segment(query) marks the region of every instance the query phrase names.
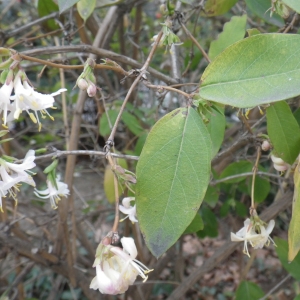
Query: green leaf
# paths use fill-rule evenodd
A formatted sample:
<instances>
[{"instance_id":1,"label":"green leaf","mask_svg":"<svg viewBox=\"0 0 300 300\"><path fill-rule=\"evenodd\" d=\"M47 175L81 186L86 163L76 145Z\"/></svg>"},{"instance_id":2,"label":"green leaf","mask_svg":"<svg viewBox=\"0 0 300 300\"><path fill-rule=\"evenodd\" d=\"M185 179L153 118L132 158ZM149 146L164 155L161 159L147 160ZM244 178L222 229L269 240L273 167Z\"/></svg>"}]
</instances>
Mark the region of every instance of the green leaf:
<instances>
[{"instance_id":1,"label":"green leaf","mask_svg":"<svg viewBox=\"0 0 300 300\"><path fill-rule=\"evenodd\" d=\"M288 6L293 10L298 13L300 13L300 4L299 0L281 0L282 2Z\"/></svg>"},{"instance_id":2,"label":"green leaf","mask_svg":"<svg viewBox=\"0 0 300 300\"><path fill-rule=\"evenodd\" d=\"M51 0L39 0L37 8L39 16L41 17L46 16L54 12L58 11L58 5ZM49 19L43 23L45 29L46 29L49 31L55 30L60 28L59 27L58 24L57 25L53 19Z\"/></svg>"},{"instance_id":3,"label":"green leaf","mask_svg":"<svg viewBox=\"0 0 300 300\"><path fill-rule=\"evenodd\" d=\"M65 11L70 8L80 0L58 0L58 2L59 12L61 13Z\"/></svg>"},{"instance_id":4,"label":"green leaf","mask_svg":"<svg viewBox=\"0 0 300 300\"><path fill-rule=\"evenodd\" d=\"M268 11L271 6L271 1L269 0L245 0L246 3L251 12L258 16L261 19L270 24L280 27L284 26L284 20L278 15L274 13L272 17L270 15L270 11Z\"/></svg>"},{"instance_id":5,"label":"green leaf","mask_svg":"<svg viewBox=\"0 0 300 300\"><path fill-rule=\"evenodd\" d=\"M298 108L293 114L295 119L296 119L297 122L300 127L300 108Z\"/></svg>"},{"instance_id":6,"label":"green leaf","mask_svg":"<svg viewBox=\"0 0 300 300\"><path fill-rule=\"evenodd\" d=\"M147 138L148 134L148 132L145 132L141 134L138 139L135 146L134 153L135 155L139 156L141 153Z\"/></svg>"},{"instance_id":7,"label":"green leaf","mask_svg":"<svg viewBox=\"0 0 300 300\"><path fill-rule=\"evenodd\" d=\"M217 16L225 13L234 5L235 5L238 0L207 0L205 6L205 16L211 17L212 16Z\"/></svg>"},{"instance_id":8,"label":"green leaf","mask_svg":"<svg viewBox=\"0 0 300 300\"><path fill-rule=\"evenodd\" d=\"M107 165L105 169L104 176L104 182L103 180L104 187L104 191L108 202L112 204L115 203L115 199L114 180L114 173L112 172L111 167L110 165ZM125 159L117 159L117 164L121 166L122 168L127 169L128 169L128 165ZM123 194L124 188L125 190L125 185L121 185L120 182L118 185L119 195Z\"/></svg>"},{"instance_id":9,"label":"green leaf","mask_svg":"<svg viewBox=\"0 0 300 300\"><path fill-rule=\"evenodd\" d=\"M105 112L101 117L99 125L99 131L100 135L104 137L109 135L111 131L111 129L109 125L108 118L109 116L109 119L112 126L113 126L117 118L119 111L112 109L107 111L107 114Z\"/></svg>"},{"instance_id":10,"label":"green leaf","mask_svg":"<svg viewBox=\"0 0 300 300\"><path fill-rule=\"evenodd\" d=\"M222 172L220 176L220 179L235 175L237 175L243 173L251 172L253 167L253 165L248 161L238 161L240 162L235 162L227 166ZM243 176L225 181L224 183L228 184L229 183L237 183L243 181L246 177L247 176Z\"/></svg>"},{"instance_id":11,"label":"green leaf","mask_svg":"<svg viewBox=\"0 0 300 300\"><path fill-rule=\"evenodd\" d=\"M224 106L218 105L217 107L219 111L213 109L211 113L209 113L205 114L209 121L207 124L207 128L210 134L212 142L212 157L214 157L218 152L222 143L224 138L225 126L226 125L224 111Z\"/></svg>"},{"instance_id":12,"label":"green leaf","mask_svg":"<svg viewBox=\"0 0 300 300\"><path fill-rule=\"evenodd\" d=\"M288 244L285 240L275 237L274 240L277 246L276 249L275 247L278 256L283 266L296 280L300 280L300 271L299 273L300 265L300 254L297 255L291 263L289 259L288 261Z\"/></svg>"},{"instance_id":13,"label":"green leaf","mask_svg":"<svg viewBox=\"0 0 300 300\"><path fill-rule=\"evenodd\" d=\"M247 33L249 37L252 36L259 34L261 34L261 32L256 28L250 28L252 29L247 29Z\"/></svg>"},{"instance_id":14,"label":"green leaf","mask_svg":"<svg viewBox=\"0 0 300 300\"><path fill-rule=\"evenodd\" d=\"M207 236L210 237L217 237L218 235L218 224L217 219L215 215L212 211L212 210L205 206L203 206L202 208L201 206L200 214L202 218L204 225L204 229L197 232L197 236L200 238L203 238Z\"/></svg>"},{"instance_id":15,"label":"green leaf","mask_svg":"<svg viewBox=\"0 0 300 300\"><path fill-rule=\"evenodd\" d=\"M200 97L204 99L242 108L252 107L263 104L288 99L294 97L300 94L300 68L298 55L295 49L300 49L300 35L294 34L275 34L262 34L249 37L230 46L223 51L206 69L202 76L201 81Z\"/></svg>"},{"instance_id":16,"label":"green leaf","mask_svg":"<svg viewBox=\"0 0 300 300\"><path fill-rule=\"evenodd\" d=\"M219 188L215 186L214 187L210 186L208 186L204 199L204 200L210 207L214 208L216 205L218 201L219 197Z\"/></svg>"},{"instance_id":17,"label":"green leaf","mask_svg":"<svg viewBox=\"0 0 300 300\"><path fill-rule=\"evenodd\" d=\"M300 300L300 295L299 295L297 296L292 300Z\"/></svg>"},{"instance_id":18,"label":"green leaf","mask_svg":"<svg viewBox=\"0 0 300 300\"><path fill-rule=\"evenodd\" d=\"M80 0L77 4L77 9L79 14L85 22L90 16L93 12L95 8L96 4L96 0Z\"/></svg>"},{"instance_id":19,"label":"green leaf","mask_svg":"<svg viewBox=\"0 0 300 300\"><path fill-rule=\"evenodd\" d=\"M290 221L288 234L289 252L288 257L289 261L293 261L293 260L299 251L300 249L300 229L299 225L300 217L300 183L300 163L298 163L296 168L294 172L294 197L291 222Z\"/></svg>"},{"instance_id":20,"label":"green leaf","mask_svg":"<svg viewBox=\"0 0 300 300\"><path fill-rule=\"evenodd\" d=\"M128 128L134 135L139 136L144 132L144 129L141 127L140 123L136 117L130 113L126 111L124 111L121 118L124 123Z\"/></svg>"},{"instance_id":21,"label":"green leaf","mask_svg":"<svg viewBox=\"0 0 300 300\"><path fill-rule=\"evenodd\" d=\"M235 207L236 213L238 216L243 218L247 216L249 210L244 203L242 203L238 201L235 202Z\"/></svg>"},{"instance_id":22,"label":"green leaf","mask_svg":"<svg viewBox=\"0 0 300 300\"><path fill-rule=\"evenodd\" d=\"M176 109L165 116L156 123L149 134L137 165L136 205L139 224L144 235L147 246L156 257L160 256L176 242L193 219L199 208L204 196L209 182L211 155L211 143L209 134L206 127L197 112L192 107Z\"/></svg>"},{"instance_id":23,"label":"green leaf","mask_svg":"<svg viewBox=\"0 0 300 300\"><path fill-rule=\"evenodd\" d=\"M259 286L254 283L247 281L242 281L239 286L236 292L235 299L236 300L258 300L265 295L263 291Z\"/></svg>"},{"instance_id":24,"label":"green leaf","mask_svg":"<svg viewBox=\"0 0 300 300\"><path fill-rule=\"evenodd\" d=\"M290 164L293 164L299 153L300 149L300 129L298 124L291 111L289 106L286 102L282 101L274 104L267 108L267 128L268 134L273 145L276 154L286 162Z\"/></svg>"},{"instance_id":25,"label":"green leaf","mask_svg":"<svg viewBox=\"0 0 300 300\"><path fill-rule=\"evenodd\" d=\"M203 229L204 227L203 221L200 215L197 213L192 221L186 229L183 234L187 234L196 233L198 231Z\"/></svg>"},{"instance_id":26,"label":"green leaf","mask_svg":"<svg viewBox=\"0 0 300 300\"><path fill-rule=\"evenodd\" d=\"M233 16L229 22L225 23L222 34L220 33L217 40L211 42L209 52L208 54L211 60L212 60L226 48L232 44L244 38L247 19L247 15L242 15L244 16Z\"/></svg>"}]
</instances>

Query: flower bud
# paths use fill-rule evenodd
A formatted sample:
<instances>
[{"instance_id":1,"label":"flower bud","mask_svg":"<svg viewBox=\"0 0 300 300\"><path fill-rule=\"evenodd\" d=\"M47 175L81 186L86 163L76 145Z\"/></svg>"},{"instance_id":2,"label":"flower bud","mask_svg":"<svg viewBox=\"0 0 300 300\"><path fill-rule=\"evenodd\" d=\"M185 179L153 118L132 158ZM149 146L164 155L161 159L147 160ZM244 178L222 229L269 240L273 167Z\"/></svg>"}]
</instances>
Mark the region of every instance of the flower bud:
<instances>
[{"instance_id":1,"label":"flower bud","mask_svg":"<svg viewBox=\"0 0 300 300\"><path fill-rule=\"evenodd\" d=\"M274 162L274 168L278 171L283 172L287 170L288 166L286 163L283 165L275 164Z\"/></svg>"},{"instance_id":2,"label":"flower bud","mask_svg":"<svg viewBox=\"0 0 300 300\"><path fill-rule=\"evenodd\" d=\"M96 86L92 83L89 83L87 90L88 96L90 97L94 97L96 94L97 90Z\"/></svg>"},{"instance_id":3,"label":"flower bud","mask_svg":"<svg viewBox=\"0 0 300 300\"><path fill-rule=\"evenodd\" d=\"M281 165L281 166L286 164L281 158L277 157L272 154L271 156L271 160L272 160L274 164Z\"/></svg>"},{"instance_id":4,"label":"flower bud","mask_svg":"<svg viewBox=\"0 0 300 300\"><path fill-rule=\"evenodd\" d=\"M263 151L267 151L270 150L271 145L270 145L269 141L265 140L264 140L261 146L261 147Z\"/></svg>"},{"instance_id":5,"label":"flower bud","mask_svg":"<svg viewBox=\"0 0 300 300\"><path fill-rule=\"evenodd\" d=\"M85 79L81 78L77 81L77 83L78 87L82 90L87 90L88 86L89 86L87 81Z\"/></svg>"}]
</instances>

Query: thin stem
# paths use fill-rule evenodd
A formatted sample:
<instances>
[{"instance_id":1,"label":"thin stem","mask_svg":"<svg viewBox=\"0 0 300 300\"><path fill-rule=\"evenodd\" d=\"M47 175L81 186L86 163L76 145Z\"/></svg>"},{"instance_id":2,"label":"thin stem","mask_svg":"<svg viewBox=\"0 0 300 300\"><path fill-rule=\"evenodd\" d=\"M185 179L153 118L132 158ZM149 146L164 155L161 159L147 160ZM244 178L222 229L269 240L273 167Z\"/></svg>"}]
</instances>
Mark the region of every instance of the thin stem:
<instances>
[{"instance_id":1,"label":"thin stem","mask_svg":"<svg viewBox=\"0 0 300 300\"><path fill-rule=\"evenodd\" d=\"M139 74L131 86L124 100L116 120L111 132L111 133L108 139L108 143L113 143L117 127L120 120L123 112L128 100L129 100L131 94L137 85L138 83L145 73L151 61L155 51L161 38L163 34L162 30L158 35L158 36L148 56L146 61L141 69Z\"/></svg>"},{"instance_id":2,"label":"thin stem","mask_svg":"<svg viewBox=\"0 0 300 300\"><path fill-rule=\"evenodd\" d=\"M66 65L54 63L53 62L37 58L25 55L26 54L19 53L19 55L22 59L34 62L53 67L63 69L83 69L84 67L84 65ZM122 67L118 66L113 66L102 64L96 64L94 68L97 69L103 69L110 70L123 74L124 76L128 76L128 72L125 71Z\"/></svg>"},{"instance_id":3,"label":"thin stem","mask_svg":"<svg viewBox=\"0 0 300 300\"><path fill-rule=\"evenodd\" d=\"M251 192L251 205L250 210L254 210L255 209L254 198L255 181L256 174L258 170L258 166L261 154L261 148L259 145L257 148L257 156L255 164L253 167L252 171L253 171L252 181Z\"/></svg>"},{"instance_id":4,"label":"thin stem","mask_svg":"<svg viewBox=\"0 0 300 300\"><path fill-rule=\"evenodd\" d=\"M106 153L102 151L83 150L79 150L67 151L56 150L56 151L49 154L42 155L35 157L35 161L41 160L52 159L60 157L62 157L70 155L83 155L96 156L100 156L105 157ZM120 158L132 160L137 160L140 158L137 156L121 154L111 153L111 156L116 158ZM14 162L18 163L22 163L24 161L22 160L17 160Z\"/></svg>"},{"instance_id":5,"label":"thin stem","mask_svg":"<svg viewBox=\"0 0 300 300\"><path fill-rule=\"evenodd\" d=\"M205 59L210 63L211 61L204 49L202 47L190 32L182 22L180 20L180 23L182 27L185 32L190 38L197 47L201 52Z\"/></svg>"},{"instance_id":6,"label":"thin stem","mask_svg":"<svg viewBox=\"0 0 300 300\"><path fill-rule=\"evenodd\" d=\"M191 96L191 94L188 94L183 91L177 89L169 86L164 86L158 85L160 86L150 84L146 84L145 82L145 84L148 88L161 89L167 90L181 94L187 98L190 98Z\"/></svg>"}]
</instances>

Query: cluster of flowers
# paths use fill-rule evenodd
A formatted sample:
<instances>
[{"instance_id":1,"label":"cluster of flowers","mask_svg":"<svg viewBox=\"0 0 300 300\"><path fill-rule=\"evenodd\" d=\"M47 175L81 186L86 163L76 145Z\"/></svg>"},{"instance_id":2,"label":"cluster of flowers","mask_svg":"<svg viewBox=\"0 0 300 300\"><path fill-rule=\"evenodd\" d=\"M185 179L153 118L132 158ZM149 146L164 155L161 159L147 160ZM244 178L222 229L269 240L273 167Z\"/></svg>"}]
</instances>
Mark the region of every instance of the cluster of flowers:
<instances>
[{"instance_id":1,"label":"cluster of flowers","mask_svg":"<svg viewBox=\"0 0 300 300\"><path fill-rule=\"evenodd\" d=\"M40 113L42 118L45 118L47 114L53 121L53 118L47 111L48 108L53 108L54 101L54 96L58 95L67 89L60 89L56 92L51 94L42 94L34 91L33 87L29 85L29 81L24 71L20 70L18 72L15 76L11 69L6 77L6 79L3 85L0 89L0 113L3 112L3 125L7 127L7 122L14 119L18 119L22 111L26 111L34 123L38 123L40 131L41 125L39 118L38 112ZM13 89L14 91L14 95L12 95ZM10 112L8 116L8 111Z\"/></svg>"},{"instance_id":2,"label":"cluster of flowers","mask_svg":"<svg viewBox=\"0 0 300 300\"><path fill-rule=\"evenodd\" d=\"M35 158L35 150L29 150L26 155L22 163L13 163L14 159L10 157L4 156L0 158L0 211L3 212L2 205L2 197L6 197L8 195L14 199L17 203L17 193L21 184L22 183L26 183L34 187L35 187L35 183L31 175L34 174L29 170L37 166L34 162ZM39 197L44 199L49 197L52 205L55 209L57 201L61 199L59 198L70 194L67 186L65 183L59 182L59 178L56 178L56 184L58 188L54 187L52 183L47 179L47 184L48 188L46 190L42 191L35 189L35 194Z\"/></svg>"},{"instance_id":3,"label":"cluster of flowers","mask_svg":"<svg viewBox=\"0 0 300 300\"><path fill-rule=\"evenodd\" d=\"M111 245L111 239L108 235L100 243L96 251L95 260L93 265L96 269L96 275L90 284L90 288L96 290L98 289L101 293L114 295L123 293L128 290L129 285L132 285L139 274L142 277L144 282L148 279L147 274L152 271L139 261L136 258L138 253L133 239L129 237L125 237L121 238L121 242L123 249L122 248Z\"/></svg>"},{"instance_id":4,"label":"cluster of flowers","mask_svg":"<svg viewBox=\"0 0 300 300\"><path fill-rule=\"evenodd\" d=\"M231 241L237 242L244 241L244 248L243 253L250 257L247 244L248 242L255 249L260 249L264 247L264 245L269 245L271 241L275 246L275 243L271 237L269 236L273 229L275 225L275 221L271 220L266 228L265 225L261 220L256 217L256 219L252 218L251 221L249 218L244 221L244 227L239 230L236 234L231 233Z\"/></svg>"}]
</instances>

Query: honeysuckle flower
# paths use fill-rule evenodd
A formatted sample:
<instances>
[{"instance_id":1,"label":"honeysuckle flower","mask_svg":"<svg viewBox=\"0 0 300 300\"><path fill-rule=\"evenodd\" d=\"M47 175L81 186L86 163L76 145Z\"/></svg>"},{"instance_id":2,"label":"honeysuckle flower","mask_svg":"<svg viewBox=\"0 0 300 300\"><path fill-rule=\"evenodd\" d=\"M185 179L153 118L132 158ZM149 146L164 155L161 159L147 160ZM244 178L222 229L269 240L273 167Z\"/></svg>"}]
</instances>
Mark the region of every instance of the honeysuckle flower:
<instances>
[{"instance_id":1,"label":"honeysuckle flower","mask_svg":"<svg viewBox=\"0 0 300 300\"><path fill-rule=\"evenodd\" d=\"M100 243L96 251L96 258L93 265L96 269L96 275L93 279L90 285L91 289L98 290L103 294L108 294L115 295L124 293L128 289L129 285L132 285L136 279L137 275L140 275L145 282L149 278L145 275L151 271L139 261L137 259L136 261L137 251L133 238L121 237L121 243L124 249L102 243L105 239Z\"/></svg>"},{"instance_id":2,"label":"honeysuckle flower","mask_svg":"<svg viewBox=\"0 0 300 300\"><path fill-rule=\"evenodd\" d=\"M1 178L0 183L0 209L2 212L2 197L6 197L7 193L17 202L17 191L19 191L20 182L22 182L35 186L35 183L32 177L29 173L29 169L35 168L34 158L35 160L35 154L34 150L29 150L24 158L23 163L19 164L8 162L4 158L0 158L0 174Z\"/></svg>"},{"instance_id":3,"label":"honeysuckle flower","mask_svg":"<svg viewBox=\"0 0 300 300\"><path fill-rule=\"evenodd\" d=\"M273 163L274 168L278 171L283 172L287 170L289 166L289 165L280 158L278 157L273 154L271 155L271 159Z\"/></svg>"},{"instance_id":4,"label":"honeysuckle flower","mask_svg":"<svg viewBox=\"0 0 300 300\"><path fill-rule=\"evenodd\" d=\"M61 197L66 197L70 192L68 188L68 185L64 183L59 181L59 177L57 175L56 179L57 189L56 188L48 178L46 182L47 184L47 189L43 190L39 190L35 189L34 194L38 197L42 199L46 199L50 198L51 205L53 209L57 209L57 204L61 199Z\"/></svg>"},{"instance_id":5,"label":"honeysuckle flower","mask_svg":"<svg viewBox=\"0 0 300 300\"><path fill-rule=\"evenodd\" d=\"M135 200L135 197L126 197L122 200L122 204L124 205L119 205L119 210L123 213L128 215L123 219L120 221L126 220L124 219L129 218L133 223L138 221L136 217L136 204L133 206L130 205L130 202Z\"/></svg>"},{"instance_id":6,"label":"honeysuckle flower","mask_svg":"<svg viewBox=\"0 0 300 300\"><path fill-rule=\"evenodd\" d=\"M6 81L0 89L0 114L3 110L3 125L6 126L7 120L7 116L8 110L10 106L10 98L13 88L13 81L9 81L11 82L7 84Z\"/></svg>"},{"instance_id":7,"label":"honeysuckle flower","mask_svg":"<svg viewBox=\"0 0 300 300\"><path fill-rule=\"evenodd\" d=\"M265 245L269 245L270 241L275 245L274 241L269 236L273 229L275 225L275 221L273 220L270 221L266 229L261 220L255 221L249 219L249 218L244 221L244 227L239 230L236 234L231 233L231 241L239 242L242 241L244 242L244 246L243 253L250 257L247 244L248 242L256 249L261 248Z\"/></svg>"},{"instance_id":8,"label":"honeysuckle flower","mask_svg":"<svg viewBox=\"0 0 300 300\"><path fill-rule=\"evenodd\" d=\"M68 89L60 89L56 92L51 94L42 94L37 92L28 84L27 80L21 81L21 75L17 75L14 81L14 85L15 95L10 97L11 100L14 100L13 107L11 114L14 119L18 119L21 112L25 110L28 114L33 122L39 124L39 131L41 128L41 124L39 119L38 112L40 112L42 118L45 118L47 114L53 121L53 117L48 113L47 108L53 108L54 101L54 96L58 95L67 90ZM30 111L31 110L35 113L31 113Z\"/></svg>"}]
</instances>

